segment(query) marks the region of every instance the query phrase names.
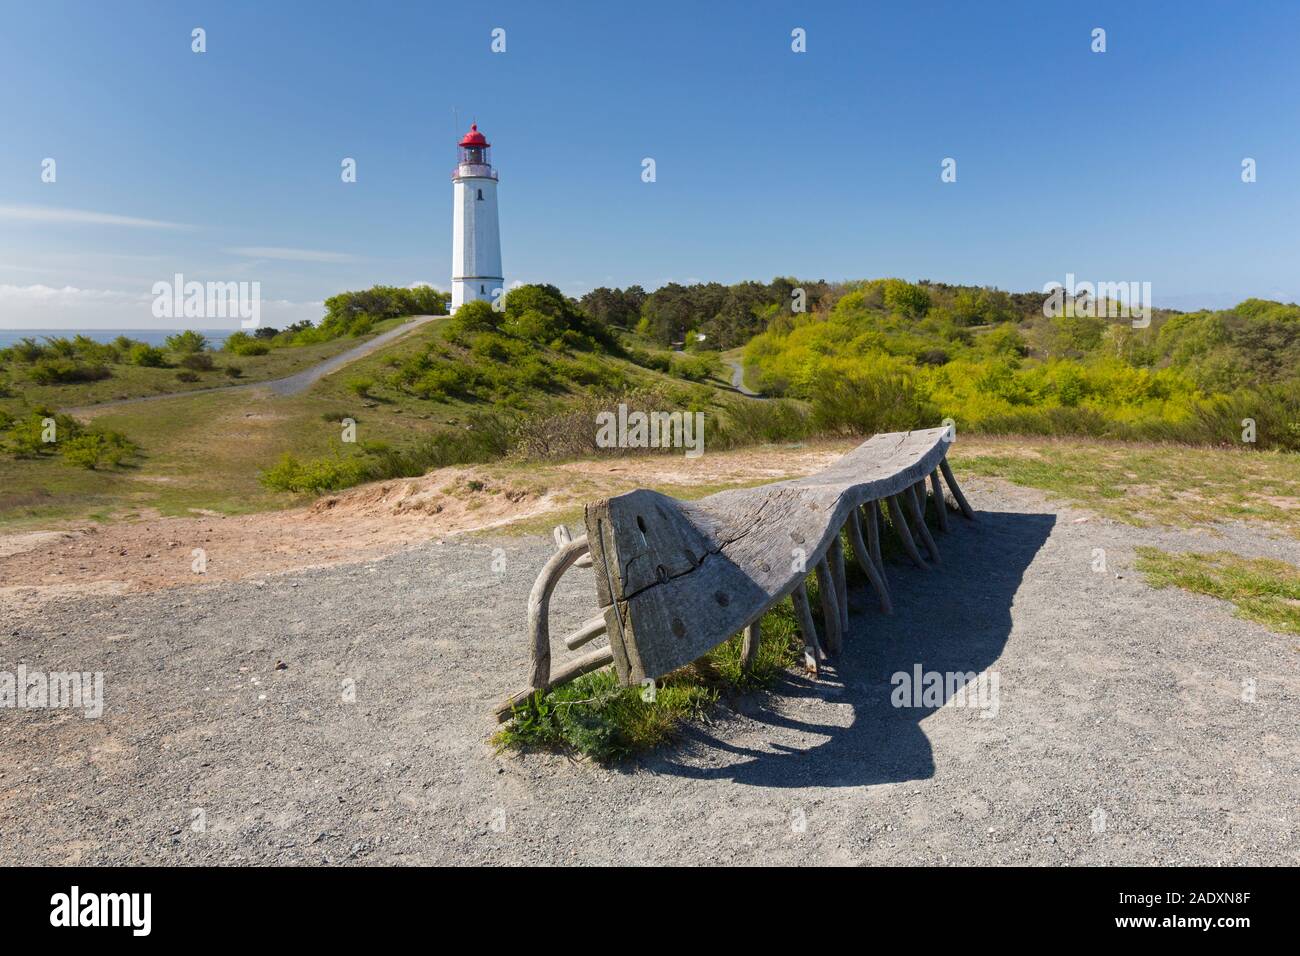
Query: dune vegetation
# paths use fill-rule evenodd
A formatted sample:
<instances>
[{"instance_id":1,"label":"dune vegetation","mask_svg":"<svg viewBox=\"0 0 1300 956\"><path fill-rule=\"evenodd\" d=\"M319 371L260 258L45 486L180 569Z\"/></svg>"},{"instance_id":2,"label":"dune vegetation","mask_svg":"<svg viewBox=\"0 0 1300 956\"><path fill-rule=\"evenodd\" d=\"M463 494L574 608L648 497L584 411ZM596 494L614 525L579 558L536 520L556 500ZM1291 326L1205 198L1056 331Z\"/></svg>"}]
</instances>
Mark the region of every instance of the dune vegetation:
<instances>
[{"instance_id":1,"label":"dune vegetation","mask_svg":"<svg viewBox=\"0 0 1300 956\"><path fill-rule=\"evenodd\" d=\"M666 449L600 446L595 416L613 408L703 414L707 450L954 423L959 435L1165 442L1282 453L1276 467L1284 472L1300 442L1300 307L1254 299L1222 312L1154 312L1148 327L1079 310L1048 317L1044 295L888 279L839 284L778 279L766 284L667 286L655 291L599 289L577 301L544 284L511 289L500 310L479 302L386 345L292 397L210 390L214 385L258 382L302 370L417 312L438 314L446 302L441 292L383 287L333 296L318 325L235 333L217 351L196 332L178 333L160 348L127 340L100 344L85 338L20 343L0 352L0 467L7 489L0 510L23 522L51 516L122 513L127 500L175 514L193 508L237 511L273 507L371 480L418 475L445 465L650 454ZM1015 472L1031 483L1060 483L1062 474L1010 455L977 463L988 474ZM724 359L743 358L746 383L766 395L761 401L736 394ZM177 396L150 404L93 408L98 402L170 393ZM44 441L53 420L57 442Z\"/></svg>"},{"instance_id":2,"label":"dune vegetation","mask_svg":"<svg viewBox=\"0 0 1300 956\"><path fill-rule=\"evenodd\" d=\"M1104 307L1053 316L1016 311L1009 296L996 290L935 288L890 279L861 283L810 314L778 316L744 348L750 383L766 393L807 400L817 432L855 434L909 427L951 418L958 429L990 434L1069 435L1221 445L1250 444L1257 448L1300 449L1300 306L1251 299L1223 312L1157 313L1144 328L1135 328L1131 319L1088 314Z\"/></svg>"}]
</instances>

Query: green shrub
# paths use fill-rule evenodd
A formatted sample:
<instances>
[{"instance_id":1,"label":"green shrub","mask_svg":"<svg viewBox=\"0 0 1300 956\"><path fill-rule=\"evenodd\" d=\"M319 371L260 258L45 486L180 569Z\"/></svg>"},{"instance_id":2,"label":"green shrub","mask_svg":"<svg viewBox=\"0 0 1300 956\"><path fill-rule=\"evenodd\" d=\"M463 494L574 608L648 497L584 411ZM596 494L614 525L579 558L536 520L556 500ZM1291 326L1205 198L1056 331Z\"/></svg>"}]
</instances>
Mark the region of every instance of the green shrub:
<instances>
[{"instance_id":1,"label":"green shrub","mask_svg":"<svg viewBox=\"0 0 1300 956\"><path fill-rule=\"evenodd\" d=\"M475 300L464 304L458 309L449 325L449 333L454 334L469 334L494 331L500 327L504 320L504 314L494 310L489 302Z\"/></svg>"},{"instance_id":2,"label":"green shrub","mask_svg":"<svg viewBox=\"0 0 1300 956\"><path fill-rule=\"evenodd\" d=\"M110 370L105 365L93 365L66 358L43 358L34 363L28 372L30 379L37 384L45 385L79 383L105 379L111 376Z\"/></svg>"},{"instance_id":3,"label":"green shrub","mask_svg":"<svg viewBox=\"0 0 1300 956\"><path fill-rule=\"evenodd\" d=\"M180 363L183 367L192 371L211 371L214 367L214 362L212 354L208 352L190 352L183 355L180 360Z\"/></svg>"},{"instance_id":4,"label":"green shrub","mask_svg":"<svg viewBox=\"0 0 1300 956\"><path fill-rule=\"evenodd\" d=\"M376 386L372 378L364 376L358 376L347 379L345 387L356 395L361 398L367 398L372 389Z\"/></svg>"},{"instance_id":5,"label":"green shrub","mask_svg":"<svg viewBox=\"0 0 1300 956\"><path fill-rule=\"evenodd\" d=\"M938 422L940 418L936 410L924 400L910 366L902 360L883 355L874 355L859 360L829 359L819 365L819 374L811 385L813 423L819 431L856 435L908 429L921 422Z\"/></svg>"},{"instance_id":6,"label":"green shrub","mask_svg":"<svg viewBox=\"0 0 1300 956\"><path fill-rule=\"evenodd\" d=\"M192 330L188 330L168 336L165 341L166 348L172 352L181 353L190 353L203 351L208 348L208 341L204 335Z\"/></svg>"},{"instance_id":7,"label":"green shrub","mask_svg":"<svg viewBox=\"0 0 1300 956\"><path fill-rule=\"evenodd\" d=\"M271 349L270 342L263 340L274 336L274 329L269 331L273 332L272 336L251 336L240 330L228 336L222 346L223 350L241 356L258 356L268 354ZM267 330L257 329L258 334Z\"/></svg>"},{"instance_id":8,"label":"green shrub","mask_svg":"<svg viewBox=\"0 0 1300 956\"><path fill-rule=\"evenodd\" d=\"M716 450L765 443L797 442L809 437L814 430L810 415L797 403L784 399L740 401L728 405L720 425L713 428L707 435L707 447Z\"/></svg>"},{"instance_id":9,"label":"green shrub","mask_svg":"<svg viewBox=\"0 0 1300 956\"><path fill-rule=\"evenodd\" d=\"M4 361L16 361L26 363L31 363L49 355L53 354L47 347L40 344L30 337L25 337L3 351Z\"/></svg>"},{"instance_id":10,"label":"green shrub","mask_svg":"<svg viewBox=\"0 0 1300 956\"><path fill-rule=\"evenodd\" d=\"M10 422L4 435L3 449L9 454L19 458L35 458L56 452L58 439L72 438L82 430L80 424L66 416L53 415L45 410L38 410L22 419ZM48 419L53 425L46 424Z\"/></svg>"},{"instance_id":11,"label":"green shrub","mask_svg":"<svg viewBox=\"0 0 1300 956\"><path fill-rule=\"evenodd\" d=\"M367 443L355 455L347 457L333 456L302 460L288 453L260 476L261 482L271 489L298 492L318 492L339 490L367 481L422 475L433 469L462 464L481 463L502 457L509 452L514 437L511 420L499 416L472 414L464 427L439 431L406 446L395 448L381 442Z\"/></svg>"},{"instance_id":12,"label":"green shrub","mask_svg":"<svg viewBox=\"0 0 1300 956\"><path fill-rule=\"evenodd\" d=\"M362 335L371 332L376 322L405 315L447 315L448 295L425 285L410 288L375 286L367 290L342 292L325 300L326 314L318 327L307 323L296 323L286 331L294 344L309 344L333 339L345 335Z\"/></svg>"},{"instance_id":13,"label":"green shrub","mask_svg":"<svg viewBox=\"0 0 1300 956\"><path fill-rule=\"evenodd\" d=\"M714 353L700 353L689 355L673 356L671 360L671 373L676 376L694 382L701 382L721 374L721 361Z\"/></svg>"},{"instance_id":14,"label":"green shrub","mask_svg":"<svg viewBox=\"0 0 1300 956\"><path fill-rule=\"evenodd\" d=\"M889 279L884 282L883 292L885 305L891 310L909 318L918 318L924 316L929 310L931 303L930 293L922 287L897 279Z\"/></svg>"},{"instance_id":15,"label":"green shrub","mask_svg":"<svg viewBox=\"0 0 1300 956\"><path fill-rule=\"evenodd\" d=\"M104 432L89 431L60 443L60 453L67 464L91 470L116 467L137 452L136 446L120 433L111 431Z\"/></svg>"},{"instance_id":16,"label":"green shrub","mask_svg":"<svg viewBox=\"0 0 1300 956\"><path fill-rule=\"evenodd\" d=\"M324 491L339 490L365 481L368 473L365 461L359 457L345 457L335 456L302 460L286 452L277 463L260 476L261 482L267 487L275 490L318 493Z\"/></svg>"},{"instance_id":17,"label":"green shrub","mask_svg":"<svg viewBox=\"0 0 1300 956\"><path fill-rule=\"evenodd\" d=\"M130 364L142 367L159 368L164 367L166 363L166 354L162 349L142 343L132 345L126 355L126 359Z\"/></svg>"}]
</instances>

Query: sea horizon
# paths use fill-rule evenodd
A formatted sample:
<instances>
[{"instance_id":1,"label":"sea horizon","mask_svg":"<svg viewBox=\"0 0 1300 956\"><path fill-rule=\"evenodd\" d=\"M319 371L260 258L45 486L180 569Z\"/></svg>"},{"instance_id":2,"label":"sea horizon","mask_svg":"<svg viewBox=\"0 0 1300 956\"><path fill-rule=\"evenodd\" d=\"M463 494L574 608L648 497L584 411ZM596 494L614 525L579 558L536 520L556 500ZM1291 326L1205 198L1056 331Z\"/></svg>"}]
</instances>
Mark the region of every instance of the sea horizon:
<instances>
[{"instance_id":1,"label":"sea horizon","mask_svg":"<svg viewBox=\"0 0 1300 956\"><path fill-rule=\"evenodd\" d=\"M97 342L109 343L121 335L156 346L161 346L167 337L188 330L185 326L165 329L91 328L54 328L0 329L0 348L10 347L26 337L42 342L46 338L62 337L69 338L79 335L83 335ZM238 329L201 329L193 329L206 337L212 345L218 346Z\"/></svg>"}]
</instances>

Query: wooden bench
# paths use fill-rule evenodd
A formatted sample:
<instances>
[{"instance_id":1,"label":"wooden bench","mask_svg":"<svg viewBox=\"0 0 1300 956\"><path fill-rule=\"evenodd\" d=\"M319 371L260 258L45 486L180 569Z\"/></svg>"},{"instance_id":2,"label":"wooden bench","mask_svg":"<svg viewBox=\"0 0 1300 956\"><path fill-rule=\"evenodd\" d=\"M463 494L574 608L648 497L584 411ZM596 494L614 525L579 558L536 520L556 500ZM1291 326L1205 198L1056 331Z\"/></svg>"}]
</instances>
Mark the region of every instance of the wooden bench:
<instances>
[{"instance_id":1,"label":"wooden bench","mask_svg":"<svg viewBox=\"0 0 1300 956\"><path fill-rule=\"evenodd\" d=\"M656 679L700 657L743 630L746 661L753 662L761 637L758 620L776 603L791 595L804 644L805 664L814 673L826 655L839 653L849 622L842 534L846 537L885 614L893 611L880 552L883 506L910 562L924 570L940 563L939 551L923 515L932 500L940 532L949 530L949 510L940 475L963 517L975 518L946 461L947 428L876 435L820 473L758 487L725 491L688 503L645 489L594 502L585 509L586 536L572 540L557 528L558 550L539 575L529 599L530 661L528 688L496 706L497 719L509 719L512 709L530 696L612 663L624 686ZM549 599L560 576L589 554L600 612L563 641L571 651L606 633L610 643L552 667L549 622ZM808 569L816 572L824 619L824 637L817 634L805 585Z\"/></svg>"}]
</instances>

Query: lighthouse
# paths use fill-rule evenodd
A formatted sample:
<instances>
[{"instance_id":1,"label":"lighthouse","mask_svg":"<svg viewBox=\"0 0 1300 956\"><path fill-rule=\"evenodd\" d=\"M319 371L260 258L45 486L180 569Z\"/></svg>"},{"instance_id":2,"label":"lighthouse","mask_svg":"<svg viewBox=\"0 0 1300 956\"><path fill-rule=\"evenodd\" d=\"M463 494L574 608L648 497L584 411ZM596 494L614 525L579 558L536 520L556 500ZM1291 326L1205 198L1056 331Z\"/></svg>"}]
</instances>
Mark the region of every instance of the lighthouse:
<instances>
[{"instance_id":1,"label":"lighthouse","mask_svg":"<svg viewBox=\"0 0 1300 956\"><path fill-rule=\"evenodd\" d=\"M458 144L459 162L452 175L454 198L452 268L452 309L476 300L492 302L503 286L497 202L498 177L490 162L490 145L474 123Z\"/></svg>"}]
</instances>

